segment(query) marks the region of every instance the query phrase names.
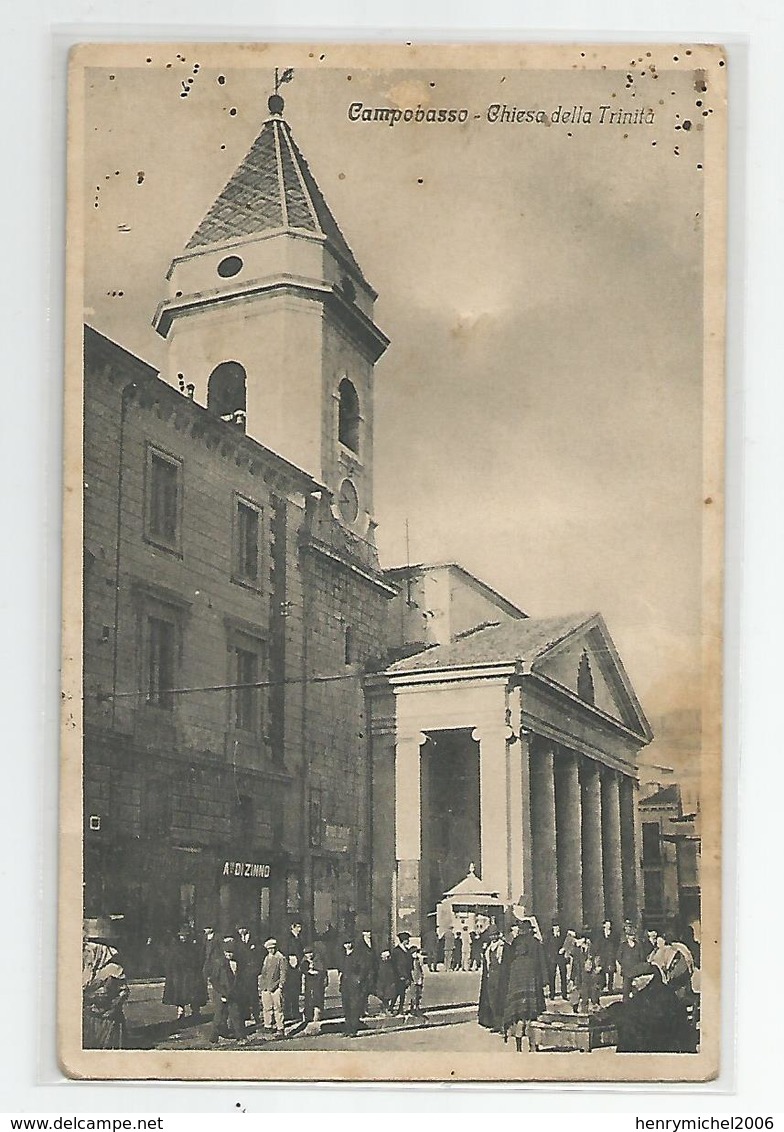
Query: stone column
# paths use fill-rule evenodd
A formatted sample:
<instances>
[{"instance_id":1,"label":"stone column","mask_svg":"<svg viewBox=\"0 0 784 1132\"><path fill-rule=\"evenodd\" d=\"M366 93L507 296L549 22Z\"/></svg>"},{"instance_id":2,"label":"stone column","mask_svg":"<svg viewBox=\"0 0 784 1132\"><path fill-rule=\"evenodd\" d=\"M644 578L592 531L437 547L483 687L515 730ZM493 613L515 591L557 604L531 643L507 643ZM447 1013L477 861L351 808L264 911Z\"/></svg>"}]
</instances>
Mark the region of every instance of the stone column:
<instances>
[{"instance_id":1,"label":"stone column","mask_svg":"<svg viewBox=\"0 0 784 1132\"><path fill-rule=\"evenodd\" d=\"M533 855L533 910L544 926L558 913L555 792L554 781L554 753L552 744L535 736L531 741L530 778L531 802L531 824Z\"/></svg>"},{"instance_id":2,"label":"stone column","mask_svg":"<svg viewBox=\"0 0 784 1132\"><path fill-rule=\"evenodd\" d=\"M582 843L582 884L583 910L585 919L591 926L600 924L605 919L602 841L601 791L599 765L593 760L586 758L580 764Z\"/></svg>"},{"instance_id":3,"label":"stone column","mask_svg":"<svg viewBox=\"0 0 784 1132\"><path fill-rule=\"evenodd\" d=\"M510 869L510 796L508 744L511 733L509 726L491 727L486 725L472 731L472 738L479 743L481 877L483 885L490 891L498 891L500 899L507 903L512 899Z\"/></svg>"},{"instance_id":4,"label":"stone column","mask_svg":"<svg viewBox=\"0 0 784 1132\"><path fill-rule=\"evenodd\" d=\"M618 773L614 769L603 767L601 775L601 803L605 916L611 919L617 928L623 920L623 891L619 781Z\"/></svg>"},{"instance_id":5,"label":"stone column","mask_svg":"<svg viewBox=\"0 0 784 1132\"><path fill-rule=\"evenodd\" d=\"M421 901L421 761L420 748L427 738L421 732L405 736L397 735L395 743L395 844L396 866L395 889L395 931L407 930L413 935L420 935Z\"/></svg>"},{"instance_id":6,"label":"stone column","mask_svg":"<svg viewBox=\"0 0 784 1132\"><path fill-rule=\"evenodd\" d=\"M515 804L512 808L512 827L513 831L519 828L519 846L517 837L512 838L512 895L522 896L524 906L534 908L533 853L531 780L532 733L521 730L518 744L514 744L511 749L514 755L510 780L511 797ZM519 825L515 825L516 800L519 800Z\"/></svg>"},{"instance_id":7,"label":"stone column","mask_svg":"<svg viewBox=\"0 0 784 1132\"><path fill-rule=\"evenodd\" d=\"M583 921L582 890L582 860L581 797L577 756L570 750L559 748L555 758L556 836L558 879L558 914L563 924L580 928Z\"/></svg>"},{"instance_id":8,"label":"stone column","mask_svg":"<svg viewBox=\"0 0 784 1132\"><path fill-rule=\"evenodd\" d=\"M636 784L634 779L627 775L621 776L619 793L621 837L622 881L624 916L630 918L636 922L639 912L638 881L639 855L636 834L636 801L635 796Z\"/></svg>"}]
</instances>

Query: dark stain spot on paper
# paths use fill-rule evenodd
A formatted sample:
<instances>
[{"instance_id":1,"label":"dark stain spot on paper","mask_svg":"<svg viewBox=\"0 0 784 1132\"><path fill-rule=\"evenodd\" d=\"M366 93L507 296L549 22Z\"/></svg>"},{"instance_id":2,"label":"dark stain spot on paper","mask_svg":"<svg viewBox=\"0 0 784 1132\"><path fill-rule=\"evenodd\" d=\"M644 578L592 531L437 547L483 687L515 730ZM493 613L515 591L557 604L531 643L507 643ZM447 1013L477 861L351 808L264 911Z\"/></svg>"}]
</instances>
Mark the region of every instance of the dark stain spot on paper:
<instances>
[{"instance_id":1,"label":"dark stain spot on paper","mask_svg":"<svg viewBox=\"0 0 784 1132\"><path fill-rule=\"evenodd\" d=\"M226 81L225 76L221 74L217 76L217 80L218 85L224 85Z\"/></svg>"},{"instance_id":2,"label":"dark stain spot on paper","mask_svg":"<svg viewBox=\"0 0 784 1132\"><path fill-rule=\"evenodd\" d=\"M141 170L137 172L137 185L141 185L145 178L145 172Z\"/></svg>"}]
</instances>

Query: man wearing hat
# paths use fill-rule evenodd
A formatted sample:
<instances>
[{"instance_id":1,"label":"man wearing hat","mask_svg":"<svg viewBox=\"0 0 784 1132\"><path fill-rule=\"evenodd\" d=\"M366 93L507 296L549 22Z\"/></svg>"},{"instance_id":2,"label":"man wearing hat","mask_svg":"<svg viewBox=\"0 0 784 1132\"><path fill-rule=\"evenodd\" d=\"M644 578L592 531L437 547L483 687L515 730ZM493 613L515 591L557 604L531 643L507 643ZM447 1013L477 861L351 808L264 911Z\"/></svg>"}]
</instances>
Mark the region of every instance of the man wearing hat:
<instances>
[{"instance_id":1,"label":"man wearing hat","mask_svg":"<svg viewBox=\"0 0 784 1132\"><path fill-rule=\"evenodd\" d=\"M413 957L409 947L410 933L403 931L398 934L398 944L393 950L391 956L392 965L396 981L396 990L391 1009L391 1013L403 1013L407 989L413 981Z\"/></svg>"},{"instance_id":2,"label":"man wearing hat","mask_svg":"<svg viewBox=\"0 0 784 1132\"><path fill-rule=\"evenodd\" d=\"M215 963L213 970L212 980L215 999L215 1011L209 1039L211 1044L217 1044L221 1037L244 1039L244 1020L242 1006L244 996L241 965L234 936L225 936L222 942L222 953Z\"/></svg>"},{"instance_id":3,"label":"man wearing hat","mask_svg":"<svg viewBox=\"0 0 784 1132\"><path fill-rule=\"evenodd\" d=\"M556 975L559 975L560 991L560 998L567 999L567 957L565 949L565 942L558 919L553 917L551 928L544 941L545 953L548 975L548 984L552 997L556 998Z\"/></svg>"},{"instance_id":4,"label":"man wearing hat","mask_svg":"<svg viewBox=\"0 0 784 1132\"><path fill-rule=\"evenodd\" d=\"M364 982L366 974L366 964L357 952L353 937L349 936L343 942L343 954L340 958L340 990L345 1023L345 1034L350 1037L355 1037L359 1029L364 990Z\"/></svg>"},{"instance_id":5,"label":"man wearing hat","mask_svg":"<svg viewBox=\"0 0 784 1132\"><path fill-rule=\"evenodd\" d=\"M84 1049L122 1049L125 1030L123 1005L131 993L126 983L124 970L115 947L116 933L113 923L108 918L85 919L83 926L83 968L82 972L83 1016L82 1040Z\"/></svg>"},{"instance_id":6,"label":"man wearing hat","mask_svg":"<svg viewBox=\"0 0 784 1132\"><path fill-rule=\"evenodd\" d=\"M303 926L301 919L295 917L291 922L285 945L285 954L289 968L283 993L284 997L284 1011L286 1021L300 1021L300 996L302 989L302 965L304 954L304 945L301 937Z\"/></svg>"},{"instance_id":7,"label":"man wearing hat","mask_svg":"<svg viewBox=\"0 0 784 1132\"><path fill-rule=\"evenodd\" d=\"M282 1039L285 1035L284 1010L284 996L286 983L289 976L289 965L285 956L279 951L276 938L268 938L264 944L266 953L259 978L259 984L265 1031L270 1032L274 1030L276 1039ZM297 978L302 977L298 969Z\"/></svg>"},{"instance_id":8,"label":"man wearing hat","mask_svg":"<svg viewBox=\"0 0 784 1132\"><path fill-rule=\"evenodd\" d=\"M617 961L621 971L623 994L623 1002L628 1002L632 993L633 980L645 965L644 951L632 922L627 920L624 925L624 939L620 945L617 954Z\"/></svg>"},{"instance_id":9,"label":"man wearing hat","mask_svg":"<svg viewBox=\"0 0 784 1132\"><path fill-rule=\"evenodd\" d=\"M362 1001L360 1012L360 1017L364 1017L368 1011L368 1000L371 993L375 990L378 976L379 958L372 944L372 932L368 929L363 929L357 942L355 949L364 969Z\"/></svg>"}]
</instances>

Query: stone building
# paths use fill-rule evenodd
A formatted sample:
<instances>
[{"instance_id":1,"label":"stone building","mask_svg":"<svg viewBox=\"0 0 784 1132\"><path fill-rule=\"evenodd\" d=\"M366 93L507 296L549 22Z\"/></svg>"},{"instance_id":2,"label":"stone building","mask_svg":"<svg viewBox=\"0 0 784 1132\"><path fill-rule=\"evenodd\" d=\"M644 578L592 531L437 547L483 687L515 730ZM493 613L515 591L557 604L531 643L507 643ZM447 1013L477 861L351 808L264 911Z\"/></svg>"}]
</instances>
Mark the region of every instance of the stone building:
<instances>
[{"instance_id":1,"label":"stone building","mask_svg":"<svg viewBox=\"0 0 784 1132\"><path fill-rule=\"evenodd\" d=\"M456 566L407 569L399 596L390 603L390 619L408 625L412 652L367 681L373 749L373 797L395 799L395 808L374 805L374 913L379 928L416 930L440 898L477 861L484 890L498 893L505 906L522 904L546 922L555 915L572 927L637 916L640 902L637 754L651 738L651 731L600 614L533 619ZM396 608L402 601L410 607L402 618Z\"/></svg>"},{"instance_id":2,"label":"stone building","mask_svg":"<svg viewBox=\"0 0 784 1132\"><path fill-rule=\"evenodd\" d=\"M643 909L645 920L655 926L675 921L682 926L699 924L701 912L701 894L699 874L700 842L698 813L684 811L680 783L671 783L646 792L640 797L639 809L642 835Z\"/></svg>"},{"instance_id":3,"label":"stone building","mask_svg":"<svg viewBox=\"0 0 784 1132\"><path fill-rule=\"evenodd\" d=\"M362 677L382 651L386 604L396 591L379 570L373 535L373 368L388 342L372 320L375 293L367 283L280 115L270 115L251 149L169 271L169 292L156 312L154 326L168 341L169 366L162 376L92 329L85 329L84 676L85 911L123 915L130 950L188 919L230 926L242 918L260 932L298 912L319 932L345 930L370 909L369 771Z\"/></svg>"},{"instance_id":4,"label":"stone building","mask_svg":"<svg viewBox=\"0 0 784 1132\"><path fill-rule=\"evenodd\" d=\"M389 342L374 320L375 291L366 279L295 142L278 98L246 156L173 262L153 323L168 345L162 374L91 328L84 329L84 851L85 913L122 916L130 968L154 968L149 945L185 921L278 930L296 912L315 935L350 930L367 918L382 937L405 926L416 934L442 894L479 861L483 886L572 923L634 913L639 903L636 755L651 733L601 617L535 619L456 564L380 569L375 543L373 492L373 371Z\"/></svg>"}]
</instances>

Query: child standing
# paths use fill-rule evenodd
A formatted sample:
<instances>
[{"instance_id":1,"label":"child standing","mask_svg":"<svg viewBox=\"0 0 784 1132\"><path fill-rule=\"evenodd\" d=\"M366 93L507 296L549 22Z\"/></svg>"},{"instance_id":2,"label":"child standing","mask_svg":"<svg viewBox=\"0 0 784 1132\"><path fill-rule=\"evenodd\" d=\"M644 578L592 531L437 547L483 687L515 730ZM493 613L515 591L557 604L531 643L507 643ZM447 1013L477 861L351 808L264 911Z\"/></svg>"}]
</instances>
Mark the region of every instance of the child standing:
<instances>
[{"instance_id":1,"label":"child standing","mask_svg":"<svg viewBox=\"0 0 784 1132\"><path fill-rule=\"evenodd\" d=\"M423 993L424 979L424 966L420 947L412 947L411 952L413 959L412 980L407 992L406 1014L418 1017L425 1017L421 1007Z\"/></svg>"},{"instance_id":2,"label":"child standing","mask_svg":"<svg viewBox=\"0 0 784 1132\"><path fill-rule=\"evenodd\" d=\"M313 946L306 946L303 955L304 1009L304 1017L309 1029L318 1032L323 1015L328 974L327 970L319 960Z\"/></svg>"}]
</instances>

